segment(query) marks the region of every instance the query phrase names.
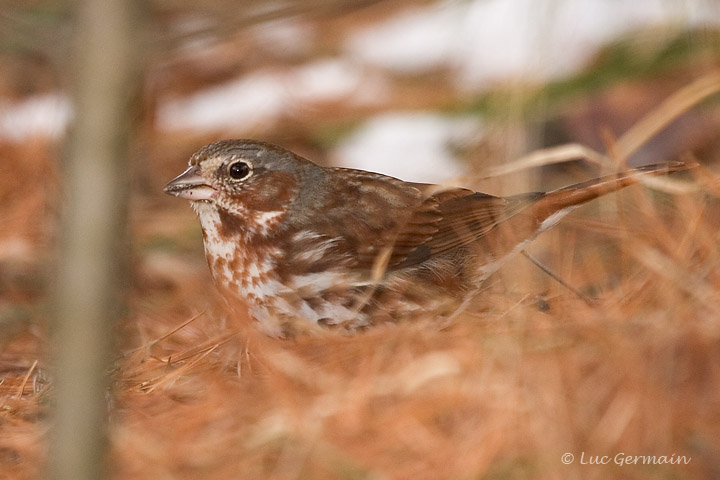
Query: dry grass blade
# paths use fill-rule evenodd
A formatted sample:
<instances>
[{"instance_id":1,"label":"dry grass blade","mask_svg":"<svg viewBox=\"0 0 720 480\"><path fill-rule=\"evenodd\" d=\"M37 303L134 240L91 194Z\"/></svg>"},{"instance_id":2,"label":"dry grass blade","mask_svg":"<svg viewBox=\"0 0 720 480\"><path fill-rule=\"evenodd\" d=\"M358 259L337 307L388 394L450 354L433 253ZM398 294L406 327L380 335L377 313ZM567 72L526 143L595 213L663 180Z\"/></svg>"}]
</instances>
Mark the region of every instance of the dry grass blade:
<instances>
[{"instance_id":1,"label":"dry grass blade","mask_svg":"<svg viewBox=\"0 0 720 480\"><path fill-rule=\"evenodd\" d=\"M174 334L192 323L206 313L204 311L197 314L179 326L175 328L166 334L148 343L150 346L158 343L168 338Z\"/></svg>"},{"instance_id":2,"label":"dry grass blade","mask_svg":"<svg viewBox=\"0 0 720 480\"><path fill-rule=\"evenodd\" d=\"M136 348L123 353L121 356L121 358L125 357L141 350L149 351L150 348L166 339L167 339L176 333L185 328L194 322L205 314L205 311L202 311L189 319L180 325L174 328L161 336L151 340L143 344Z\"/></svg>"},{"instance_id":3,"label":"dry grass blade","mask_svg":"<svg viewBox=\"0 0 720 480\"><path fill-rule=\"evenodd\" d=\"M613 153L621 160L627 159L670 123L685 112L705 99L720 92L720 71L716 71L702 77L690 84L682 88L668 98L659 106L635 124L614 143Z\"/></svg>"},{"instance_id":4,"label":"dry grass blade","mask_svg":"<svg viewBox=\"0 0 720 480\"><path fill-rule=\"evenodd\" d=\"M592 300L566 281L552 270L531 254L525 250L521 250L521 254L524 256L535 265L552 278L577 296L590 306L594 305Z\"/></svg>"},{"instance_id":5,"label":"dry grass blade","mask_svg":"<svg viewBox=\"0 0 720 480\"><path fill-rule=\"evenodd\" d=\"M497 176L506 175L527 169L539 167L581 159L585 159L599 165L607 166L612 164L608 157L586 146L575 143L563 145L544 149L536 150L514 161L495 167L489 169L479 178L491 178Z\"/></svg>"},{"instance_id":6,"label":"dry grass blade","mask_svg":"<svg viewBox=\"0 0 720 480\"><path fill-rule=\"evenodd\" d=\"M219 347L219 344L216 344L192 361L172 371L153 383L145 389L146 393L151 393L161 387L168 384L189 371L196 365Z\"/></svg>"},{"instance_id":7,"label":"dry grass blade","mask_svg":"<svg viewBox=\"0 0 720 480\"><path fill-rule=\"evenodd\" d=\"M237 332L232 332L218 339L213 339L203 344L193 348L174 357L167 357L164 361L169 364L171 364L184 361L205 351L215 349L224 344L237 335Z\"/></svg>"},{"instance_id":8,"label":"dry grass blade","mask_svg":"<svg viewBox=\"0 0 720 480\"><path fill-rule=\"evenodd\" d=\"M38 363L38 362L37 358L33 363L24 377L22 382L18 389L17 396L18 399L22 398L24 391L26 385L29 379L36 367Z\"/></svg>"},{"instance_id":9,"label":"dry grass blade","mask_svg":"<svg viewBox=\"0 0 720 480\"><path fill-rule=\"evenodd\" d=\"M720 178L708 169L701 166L694 172L696 180L701 187L702 187L703 191L710 193L716 197L720 197Z\"/></svg>"},{"instance_id":10,"label":"dry grass blade","mask_svg":"<svg viewBox=\"0 0 720 480\"><path fill-rule=\"evenodd\" d=\"M648 246L644 248L637 248L633 249L633 255L647 267L652 270L657 274L671 281L676 287L690 295L704 307L713 312L716 316L720 316L720 304L717 290L700 278L687 271L669 257L656 249Z\"/></svg>"},{"instance_id":11,"label":"dry grass blade","mask_svg":"<svg viewBox=\"0 0 720 480\"><path fill-rule=\"evenodd\" d=\"M704 76L679 90L634 125L620 138L613 143L612 153L615 160L626 160L654 136L678 117L697 104L720 91L720 72L714 72ZM488 169L480 178L488 178L515 173L522 170L582 159L604 166L609 166L613 164L609 157L581 144L573 143L534 151L512 162ZM643 181L649 186L672 193L685 193L693 191L690 185L662 179L647 179Z\"/></svg>"},{"instance_id":12,"label":"dry grass blade","mask_svg":"<svg viewBox=\"0 0 720 480\"><path fill-rule=\"evenodd\" d=\"M673 195L679 195L695 193L700 191L700 186L695 181L686 181L668 177L643 177L639 179L639 183L641 183L647 187L657 191L664 192Z\"/></svg>"}]
</instances>

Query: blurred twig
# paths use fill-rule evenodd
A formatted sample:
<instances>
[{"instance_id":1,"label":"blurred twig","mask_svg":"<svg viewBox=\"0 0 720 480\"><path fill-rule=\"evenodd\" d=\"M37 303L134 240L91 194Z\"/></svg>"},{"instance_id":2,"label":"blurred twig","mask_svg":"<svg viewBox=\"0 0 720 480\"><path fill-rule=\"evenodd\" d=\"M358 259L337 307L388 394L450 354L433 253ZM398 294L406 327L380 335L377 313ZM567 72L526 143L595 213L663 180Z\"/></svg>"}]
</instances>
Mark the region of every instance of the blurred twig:
<instances>
[{"instance_id":1,"label":"blurred twig","mask_svg":"<svg viewBox=\"0 0 720 480\"><path fill-rule=\"evenodd\" d=\"M124 294L126 201L128 134L130 123L129 106L137 75L136 29L139 18L134 15L134 0L103 2L86 0L78 4L74 43L76 121L68 144L63 183L65 198L56 293L55 355L57 366L55 378L56 404L50 463L51 477L61 480L78 480L104 477L105 429L107 414L107 373L112 353L113 326L122 309Z\"/></svg>"}]
</instances>

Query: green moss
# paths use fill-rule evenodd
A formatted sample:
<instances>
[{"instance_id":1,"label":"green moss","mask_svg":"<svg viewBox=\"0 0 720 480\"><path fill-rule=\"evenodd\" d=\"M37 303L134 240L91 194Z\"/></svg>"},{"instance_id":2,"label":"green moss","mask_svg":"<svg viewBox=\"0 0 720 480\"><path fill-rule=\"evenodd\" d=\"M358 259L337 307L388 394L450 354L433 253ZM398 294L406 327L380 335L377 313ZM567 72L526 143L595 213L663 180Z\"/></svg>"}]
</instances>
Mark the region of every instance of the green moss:
<instances>
[{"instance_id":1,"label":"green moss","mask_svg":"<svg viewBox=\"0 0 720 480\"><path fill-rule=\"evenodd\" d=\"M577 75L553 82L539 88L528 88L526 92L518 92L517 88L489 92L479 96L471 102L449 109L454 112L463 114L476 113L492 118L499 119L506 118L509 104L521 109L525 115L542 114L569 99L589 94L629 80L639 81L655 79L691 66L707 59L720 59L720 32L696 31L679 34L667 41L666 37L635 36L622 39L610 44L599 53L593 63Z\"/></svg>"},{"instance_id":2,"label":"green moss","mask_svg":"<svg viewBox=\"0 0 720 480\"><path fill-rule=\"evenodd\" d=\"M355 131L355 130L361 122L359 121L338 121L340 122L323 125L311 132L311 141L314 146L321 150L326 150L338 144L343 139Z\"/></svg>"}]
</instances>

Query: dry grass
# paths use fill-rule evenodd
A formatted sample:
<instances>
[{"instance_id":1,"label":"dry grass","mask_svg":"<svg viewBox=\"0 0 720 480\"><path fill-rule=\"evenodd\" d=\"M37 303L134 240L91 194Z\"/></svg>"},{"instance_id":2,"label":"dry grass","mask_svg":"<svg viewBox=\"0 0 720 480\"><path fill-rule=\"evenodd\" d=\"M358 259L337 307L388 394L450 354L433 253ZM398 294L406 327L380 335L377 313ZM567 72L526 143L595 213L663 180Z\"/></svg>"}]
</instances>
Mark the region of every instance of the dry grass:
<instances>
[{"instance_id":1,"label":"dry grass","mask_svg":"<svg viewBox=\"0 0 720 480\"><path fill-rule=\"evenodd\" d=\"M687 198L668 221L636 211L617 244L626 263L621 270L593 261L583 262L581 284L588 281L605 289L594 307L552 287L538 304L530 280L504 278L491 287L478 307L481 313L469 314L444 330L428 323L385 328L355 338L327 337L280 342L244 334L236 319L219 328L223 314L212 310L144 350L137 350L119 362L113 431L115 465L122 478L513 478L711 478L717 471L720 394L720 369L717 253L710 231L698 230L699 206ZM565 452L590 455L685 455L693 459L688 466L658 465L632 467L563 465L559 458ZM667 236L660 230L676 231L683 228L685 235ZM559 256L589 254L585 250L574 249ZM622 278L607 286L609 272L605 269ZM659 268L643 268L650 255ZM155 318L142 321L145 329Z\"/></svg>"},{"instance_id":2,"label":"dry grass","mask_svg":"<svg viewBox=\"0 0 720 480\"><path fill-rule=\"evenodd\" d=\"M601 202L595 219L577 215L545 237L545 258L572 284L598 298L589 306L518 259L491 281L473 311L445 328L426 322L382 328L354 338L331 336L278 341L252 334L244 320L226 312L212 294L201 266L179 268L173 263L155 262L147 291L135 292L133 312L124 327L126 341L116 365L111 417L112 463L117 478L713 478L720 470L720 259L717 242L719 205L713 196L649 194L640 187ZM48 394L45 330L32 330L14 339L2 354L0 462L10 478L34 478L42 471ZM562 465L560 458L565 452L581 455L684 455L692 459L688 465ZM193 305L205 310L194 316L185 309Z\"/></svg>"}]
</instances>

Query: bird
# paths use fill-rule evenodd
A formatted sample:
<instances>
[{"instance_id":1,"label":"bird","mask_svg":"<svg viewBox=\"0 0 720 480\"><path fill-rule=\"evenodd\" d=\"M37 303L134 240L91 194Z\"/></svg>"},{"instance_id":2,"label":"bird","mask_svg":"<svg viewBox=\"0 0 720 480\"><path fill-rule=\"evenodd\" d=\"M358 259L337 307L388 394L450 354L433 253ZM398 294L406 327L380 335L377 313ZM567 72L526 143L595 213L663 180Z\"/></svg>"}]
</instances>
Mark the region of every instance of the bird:
<instances>
[{"instance_id":1,"label":"bird","mask_svg":"<svg viewBox=\"0 0 720 480\"><path fill-rule=\"evenodd\" d=\"M546 192L535 192L499 197L463 188L411 182L364 170L321 166L275 144L249 139L233 139L214 142L199 149L190 158L188 168L165 186L164 193L189 200L201 223L205 254L210 272L222 296L231 301L241 301L264 333L278 338L334 329L351 335L377 325L401 322L427 314L446 319L478 291L484 281L514 255L522 251L537 235L557 224L562 217L582 204L637 182L643 175L659 175L690 168L687 163L677 162L649 165Z\"/></svg>"}]
</instances>

